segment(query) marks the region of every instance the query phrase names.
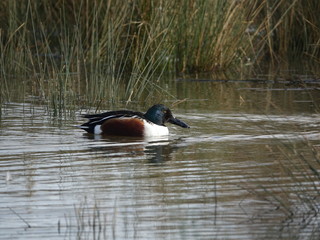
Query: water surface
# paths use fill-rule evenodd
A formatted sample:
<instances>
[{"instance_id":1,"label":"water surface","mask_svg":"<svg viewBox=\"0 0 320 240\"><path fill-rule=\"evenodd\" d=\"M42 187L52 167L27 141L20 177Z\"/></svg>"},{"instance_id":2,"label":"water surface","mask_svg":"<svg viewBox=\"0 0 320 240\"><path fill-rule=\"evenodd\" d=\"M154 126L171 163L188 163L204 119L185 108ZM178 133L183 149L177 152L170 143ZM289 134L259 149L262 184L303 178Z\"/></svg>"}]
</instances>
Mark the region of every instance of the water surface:
<instances>
[{"instance_id":1,"label":"water surface","mask_svg":"<svg viewBox=\"0 0 320 240\"><path fill-rule=\"evenodd\" d=\"M188 82L179 81L175 91L176 97L189 99L173 109L174 115L191 125L190 130L169 125L170 135L166 138L156 138L94 137L73 126L83 122L79 115L75 120L52 119L44 106L29 102L12 102L5 104L0 125L0 230L2 239L198 239L285 239L296 238L300 239L319 236L319 196L319 180L305 168L306 160L319 170L315 149L319 149L320 137L320 116L316 107L320 95L317 90L286 90L261 84L236 83ZM138 110L143 110L143 106L137 105Z\"/></svg>"}]
</instances>

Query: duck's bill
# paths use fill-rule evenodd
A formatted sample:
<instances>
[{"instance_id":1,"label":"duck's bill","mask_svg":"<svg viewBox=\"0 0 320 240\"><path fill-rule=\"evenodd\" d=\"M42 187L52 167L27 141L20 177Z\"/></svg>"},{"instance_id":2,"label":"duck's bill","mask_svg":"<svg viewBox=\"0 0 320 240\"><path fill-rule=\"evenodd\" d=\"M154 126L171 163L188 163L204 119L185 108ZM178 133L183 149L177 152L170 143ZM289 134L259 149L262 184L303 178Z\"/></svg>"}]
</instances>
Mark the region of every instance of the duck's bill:
<instances>
[{"instance_id":1,"label":"duck's bill","mask_svg":"<svg viewBox=\"0 0 320 240\"><path fill-rule=\"evenodd\" d=\"M170 118L168 122L172 123L173 124L177 125L184 128L190 128L187 124L180 120L176 118Z\"/></svg>"}]
</instances>

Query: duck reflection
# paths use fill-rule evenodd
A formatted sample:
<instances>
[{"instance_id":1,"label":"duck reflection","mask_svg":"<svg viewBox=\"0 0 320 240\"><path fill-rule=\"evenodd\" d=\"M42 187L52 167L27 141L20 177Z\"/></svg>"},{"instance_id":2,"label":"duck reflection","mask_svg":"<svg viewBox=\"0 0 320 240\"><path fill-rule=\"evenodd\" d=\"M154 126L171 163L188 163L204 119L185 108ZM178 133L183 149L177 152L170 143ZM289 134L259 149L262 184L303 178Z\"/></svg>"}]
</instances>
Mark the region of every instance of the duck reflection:
<instances>
[{"instance_id":1,"label":"duck reflection","mask_svg":"<svg viewBox=\"0 0 320 240\"><path fill-rule=\"evenodd\" d=\"M172 159L172 154L177 147L174 147L167 142L166 144L162 144L148 145L146 146L144 152L148 158L148 159L150 163L159 164L168 161Z\"/></svg>"},{"instance_id":2,"label":"duck reflection","mask_svg":"<svg viewBox=\"0 0 320 240\"><path fill-rule=\"evenodd\" d=\"M133 157L146 156L148 162L155 164L159 164L163 163L172 159L172 153L178 149L177 144L172 144L172 140L169 140L169 136L154 137L127 137L96 135L88 134L84 134L84 136L95 141L95 143L91 145L92 150L97 151L101 151L106 152L112 157Z\"/></svg>"}]
</instances>

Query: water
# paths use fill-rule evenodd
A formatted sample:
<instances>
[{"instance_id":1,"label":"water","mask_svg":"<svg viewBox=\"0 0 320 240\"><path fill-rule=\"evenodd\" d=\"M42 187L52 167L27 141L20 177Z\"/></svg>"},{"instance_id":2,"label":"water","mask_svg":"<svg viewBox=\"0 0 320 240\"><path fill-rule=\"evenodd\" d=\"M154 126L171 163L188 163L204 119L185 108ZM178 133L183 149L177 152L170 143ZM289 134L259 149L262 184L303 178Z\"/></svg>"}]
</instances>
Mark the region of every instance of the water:
<instances>
[{"instance_id":1,"label":"water","mask_svg":"<svg viewBox=\"0 0 320 240\"><path fill-rule=\"evenodd\" d=\"M319 93L316 89L289 91L279 87L271 89L262 84L252 85L248 83L236 84L185 82L178 82L175 94L180 98L188 98L188 101L176 107L173 112L176 116L190 125L190 130L170 125L170 137L156 139L92 137L73 126L84 122L80 117L74 120L58 121L51 118L43 106L28 102L13 102L5 105L0 131L0 230L2 239L264 239L317 238L319 234L319 178L310 172L307 162L319 171L318 153L320 138L320 116L315 105L319 100Z\"/></svg>"}]
</instances>

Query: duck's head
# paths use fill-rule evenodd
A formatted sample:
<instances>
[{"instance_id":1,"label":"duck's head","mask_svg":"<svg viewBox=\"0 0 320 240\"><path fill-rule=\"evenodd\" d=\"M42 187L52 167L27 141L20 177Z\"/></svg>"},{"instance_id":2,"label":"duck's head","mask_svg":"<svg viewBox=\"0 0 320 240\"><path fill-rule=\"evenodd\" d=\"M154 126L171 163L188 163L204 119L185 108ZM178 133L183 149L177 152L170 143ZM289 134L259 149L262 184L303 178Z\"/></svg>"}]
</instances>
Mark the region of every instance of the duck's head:
<instances>
[{"instance_id":1,"label":"duck's head","mask_svg":"<svg viewBox=\"0 0 320 240\"><path fill-rule=\"evenodd\" d=\"M173 117L171 110L165 106L161 104L157 104L148 109L148 110L144 115L145 118L150 121L158 125L164 126L166 122L168 122L179 126L185 128L190 128L187 124L182 121L178 119Z\"/></svg>"}]
</instances>

